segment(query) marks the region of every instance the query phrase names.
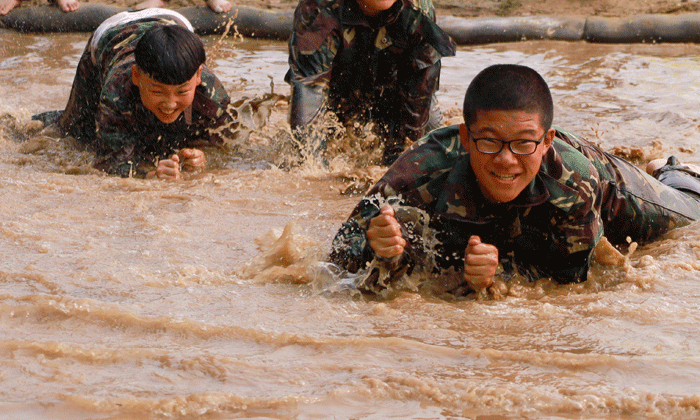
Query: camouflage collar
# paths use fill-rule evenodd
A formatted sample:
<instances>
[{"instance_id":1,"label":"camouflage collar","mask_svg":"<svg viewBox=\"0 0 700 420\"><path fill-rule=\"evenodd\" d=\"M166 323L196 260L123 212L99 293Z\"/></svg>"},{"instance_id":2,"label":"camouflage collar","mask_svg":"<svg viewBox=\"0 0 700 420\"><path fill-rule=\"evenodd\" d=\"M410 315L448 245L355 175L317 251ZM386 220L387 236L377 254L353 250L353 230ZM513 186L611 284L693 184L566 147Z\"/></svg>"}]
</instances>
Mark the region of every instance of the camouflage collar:
<instances>
[{"instance_id":1,"label":"camouflage collar","mask_svg":"<svg viewBox=\"0 0 700 420\"><path fill-rule=\"evenodd\" d=\"M465 153L455 164L446 180L444 189L436 204L435 211L447 217L466 219L478 223L485 223L497 217L501 214L515 207L524 208L536 206L544 203L551 197L546 182L542 177L542 173L538 174L531 184L514 200L508 203L490 203L484 196L479 187L477 179L471 167L469 159L469 154Z\"/></svg>"}]
</instances>

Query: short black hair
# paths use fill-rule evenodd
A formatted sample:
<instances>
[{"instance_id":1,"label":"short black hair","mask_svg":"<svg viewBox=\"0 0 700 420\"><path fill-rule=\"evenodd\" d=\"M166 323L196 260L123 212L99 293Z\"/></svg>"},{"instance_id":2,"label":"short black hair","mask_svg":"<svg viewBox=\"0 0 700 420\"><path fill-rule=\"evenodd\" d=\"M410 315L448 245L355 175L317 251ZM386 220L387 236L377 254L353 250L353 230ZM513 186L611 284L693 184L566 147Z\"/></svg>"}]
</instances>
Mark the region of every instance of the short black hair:
<instances>
[{"instance_id":1,"label":"short black hair","mask_svg":"<svg viewBox=\"0 0 700 420\"><path fill-rule=\"evenodd\" d=\"M521 111L539 114L541 126L547 131L551 126L553 118L553 101L548 85L539 73L526 66L510 64L496 64L488 67L480 72L471 82L466 92L463 108L464 123L468 125L475 123L477 111L492 110Z\"/></svg>"},{"instance_id":2,"label":"short black hair","mask_svg":"<svg viewBox=\"0 0 700 420\"><path fill-rule=\"evenodd\" d=\"M206 53L202 42L199 37L185 27L177 25L155 26L147 31L139 41L135 49L135 60L138 67L158 82L170 85L179 85L185 83L193 77L198 69L206 61Z\"/></svg>"}]
</instances>

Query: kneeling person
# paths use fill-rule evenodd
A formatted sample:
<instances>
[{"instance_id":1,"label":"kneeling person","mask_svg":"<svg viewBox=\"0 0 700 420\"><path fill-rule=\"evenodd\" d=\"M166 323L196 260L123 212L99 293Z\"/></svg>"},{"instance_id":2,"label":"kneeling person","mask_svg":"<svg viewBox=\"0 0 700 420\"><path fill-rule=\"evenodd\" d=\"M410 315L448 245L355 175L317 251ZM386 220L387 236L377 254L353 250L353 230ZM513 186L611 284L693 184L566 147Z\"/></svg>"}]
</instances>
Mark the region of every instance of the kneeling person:
<instances>
[{"instance_id":1,"label":"kneeling person","mask_svg":"<svg viewBox=\"0 0 700 420\"><path fill-rule=\"evenodd\" d=\"M452 269L463 277L458 281L475 291L492 285L499 263L507 271L518 272L532 279L552 278L561 284L586 280L592 251L604 235L613 243L624 243L627 237L642 243L656 239L672 228L700 218L699 181L673 159L655 173L661 182L620 158L605 152L585 140L558 128L552 128L553 104L548 86L539 74L530 68L514 65L496 65L486 69L476 76L467 90L463 108L464 124L438 129L416 143L397 160L357 206L334 239L330 260L353 272L364 268L374 261L389 272L389 281L416 268L426 255L433 266L420 268L429 273ZM407 209L417 209L421 216L402 220L402 215L411 214ZM434 246L428 239L436 239Z\"/></svg>"},{"instance_id":2,"label":"kneeling person","mask_svg":"<svg viewBox=\"0 0 700 420\"><path fill-rule=\"evenodd\" d=\"M162 179L179 179L182 171L198 171L204 169L207 159L202 151L192 147L201 144L221 144L233 119L227 110L230 100L221 83L205 64L206 55L202 42L193 32L191 24L181 14L163 9L149 9L138 12L122 12L108 19L100 25L90 39L79 62L69 101L58 123L60 128L80 141L92 147L97 155L96 168L121 176L154 177Z\"/></svg>"}]
</instances>

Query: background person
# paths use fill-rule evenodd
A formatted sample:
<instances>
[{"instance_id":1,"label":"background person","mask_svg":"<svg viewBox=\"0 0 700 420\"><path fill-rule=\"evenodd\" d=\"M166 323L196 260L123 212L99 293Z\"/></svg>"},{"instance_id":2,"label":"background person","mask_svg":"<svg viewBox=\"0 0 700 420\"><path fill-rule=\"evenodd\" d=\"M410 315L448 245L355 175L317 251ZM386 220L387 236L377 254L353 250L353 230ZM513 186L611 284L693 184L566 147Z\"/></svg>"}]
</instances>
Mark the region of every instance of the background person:
<instances>
[{"instance_id":1,"label":"background person","mask_svg":"<svg viewBox=\"0 0 700 420\"><path fill-rule=\"evenodd\" d=\"M79 1L75 0L49 0L49 3L53 4L54 3L64 12L70 12L74 11L78 9L80 5ZM0 16L4 16L12 10L20 5L20 0L0 0Z\"/></svg>"},{"instance_id":2,"label":"background person","mask_svg":"<svg viewBox=\"0 0 700 420\"><path fill-rule=\"evenodd\" d=\"M321 126L327 111L334 112L342 124L375 122L376 131L384 143L384 163L389 164L403 151L407 140L415 141L431 129L442 125L442 118L434 98L439 84L441 57L455 55L455 45L448 35L435 23L435 14L431 0L300 0L294 15L294 27L289 43L289 70L285 79L292 87L289 120L292 129L299 142L321 153L326 146Z\"/></svg>"}]
</instances>

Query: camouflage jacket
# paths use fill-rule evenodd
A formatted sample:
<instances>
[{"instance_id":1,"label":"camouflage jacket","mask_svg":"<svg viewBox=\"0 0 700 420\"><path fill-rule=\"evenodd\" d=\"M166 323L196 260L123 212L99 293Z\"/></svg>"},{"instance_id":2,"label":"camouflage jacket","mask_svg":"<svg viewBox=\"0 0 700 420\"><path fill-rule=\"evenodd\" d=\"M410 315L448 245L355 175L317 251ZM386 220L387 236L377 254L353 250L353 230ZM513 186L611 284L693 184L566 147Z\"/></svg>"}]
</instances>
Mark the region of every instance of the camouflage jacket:
<instances>
[{"instance_id":1,"label":"camouflage jacket","mask_svg":"<svg viewBox=\"0 0 700 420\"><path fill-rule=\"evenodd\" d=\"M289 70L284 79L292 86L292 98L289 117L292 130L313 123L327 109L333 110L343 122L349 119L379 122L385 125L390 137L415 141L425 134L432 97L438 88L441 56L455 56L455 44L435 22L434 9L431 0L399 0L377 20L364 16L356 0L300 0L294 19L294 29L289 42Z\"/></svg>"},{"instance_id":2,"label":"camouflage jacket","mask_svg":"<svg viewBox=\"0 0 700 420\"><path fill-rule=\"evenodd\" d=\"M95 166L112 174L142 176L153 168L157 159L168 157L178 149L202 143L221 144L227 135L227 129L235 119L229 112L230 99L223 86L210 69L204 65L201 85L197 87L193 104L172 124L164 124L142 105L138 88L132 84L131 67L135 62L133 51L140 38L148 29L157 25L179 24L175 19L165 16L133 21L107 30L101 37L94 50L90 51L90 41L79 63L67 111L76 115L63 117L72 120L68 131L80 140L93 146L97 154L98 161Z\"/></svg>"},{"instance_id":3,"label":"camouflage jacket","mask_svg":"<svg viewBox=\"0 0 700 420\"><path fill-rule=\"evenodd\" d=\"M675 226L700 218L700 202L672 188L667 187L626 161L602 151L585 140L558 129L553 145L544 157L540 170L531 184L514 200L508 203L495 204L487 202L480 190L467 153L461 144L457 125L433 131L406 151L361 201L335 237L330 257L332 261L353 272L365 267L375 258L365 234L370 221L387 201L398 207L416 207L428 214L433 244L424 232L416 232L414 221L404 221L396 213L408 244L401 265L415 264L415 255L431 254L435 267L428 267L428 273L452 267L460 273L463 269L465 249L470 235L480 235L482 242L496 245L504 269L515 269L532 279L550 277L561 283L585 280L591 252L604 234L613 243L624 242L627 236L638 242L653 240Z\"/></svg>"}]
</instances>

